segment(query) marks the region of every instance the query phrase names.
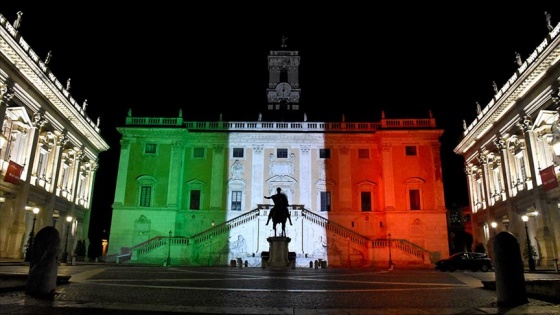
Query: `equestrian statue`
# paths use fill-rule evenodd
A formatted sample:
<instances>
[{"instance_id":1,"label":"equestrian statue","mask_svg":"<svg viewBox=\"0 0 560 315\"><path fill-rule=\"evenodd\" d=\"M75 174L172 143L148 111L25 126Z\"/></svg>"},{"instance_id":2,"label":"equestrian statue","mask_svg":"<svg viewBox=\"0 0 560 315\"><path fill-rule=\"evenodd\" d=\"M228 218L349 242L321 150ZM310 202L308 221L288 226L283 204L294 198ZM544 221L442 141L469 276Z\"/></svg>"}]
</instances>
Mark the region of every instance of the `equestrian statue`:
<instances>
[{"instance_id":1,"label":"equestrian statue","mask_svg":"<svg viewBox=\"0 0 560 315\"><path fill-rule=\"evenodd\" d=\"M268 196L264 196L264 198L273 200L274 204L273 208L270 211L266 225L268 225L271 219L273 222L273 227L275 236L277 236L277 232L276 225L281 222L282 226L282 231L280 236L286 236L285 227L287 218L292 226L291 216L288 209L289 203L286 195L281 192L281 188L279 186L275 195Z\"/></svg>"}]
</instances>

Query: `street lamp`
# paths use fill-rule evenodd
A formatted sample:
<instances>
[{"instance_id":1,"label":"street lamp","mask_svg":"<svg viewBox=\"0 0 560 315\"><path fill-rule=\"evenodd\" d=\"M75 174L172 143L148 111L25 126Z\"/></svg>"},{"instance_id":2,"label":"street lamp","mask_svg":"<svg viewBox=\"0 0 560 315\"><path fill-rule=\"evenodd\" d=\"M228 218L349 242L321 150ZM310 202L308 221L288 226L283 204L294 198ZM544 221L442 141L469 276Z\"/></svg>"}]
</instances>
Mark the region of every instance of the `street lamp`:
<instances>
[{"instance_id":1,"label":"street lamp","mask_svg":"<svg viewBox=\"0 0 560 315\"><path fill-rule=\"evenodd\" d=\"M350 238L351 237L347 236L347 240L348 252L348 268L351 268L350 251Z\"/></svg>"},{"instance_id":2,"label":"street lamp","mask_svg":"<svg viewBox=\"0 0 560 315\"><path fill-rule=\"evenodd\" d=\"M393 266L392 257L391 240L391 233L388 233L387 237L388 239L389 256L389 267L391 270Z\"/></svg>"},{"instance_id":3,"label":"street lamp","mask_svg":"<svg viewBox=\"0 0 560 315\"><path fill-rule=\"evenodd\" d=\"M502 224L504 225L506 231L509 231L509 219L507 215L504 215L502 220Z\"/></svg>"},{"instance_id":4,"label":"street lamp","mask_svg":"<svg viewBox=\"0 0 560 315\"><path fill-rule=\"evenodd\" d=\"M170 229L169 233L168 248L168 253L167 257L166 266L170 266L170 259L171 259L170 255L171 243L172 232Z\"/></svg>"},{"instance_id":5,"label":"street lamp","mask_svg":"<svg viewBox=\"0 0 560 315\"><path fill-rule=\"evenodd\" d=\"M36 207L32 209L32 210L34 214L32 228L28 239L24 262L29 262L33 253L32 250L34 235L34 229L36 221L36 215L40 212L39 208Z\"/></svg>"},{"instance_id":6,"label":"street lamp","mask_svg":"<svg viewBox=\"0 0 560 315\"><path fill-rule=\"evenodd\" d=\"M53 225L52 226L56 228L56 224L60 216L61 215L57 212L54 212L52 216L53 221Z\"/></svg>"},{"instance_id":7,"label":"street lamp","mask_svg":"<svg viewBox=\"0 0 560 315\"><path fill-rule=\"evenodd\" d=\"M535 271L535 261L533 257L532 247L531 244L528 231L528 227L527 222L530 218L526 215L522 215L522 219L524 223L526 232L526 238L528 254L528 258L529 270L531 271Z\"/></svg>"},{"instance_id":8,"label":"street lamp","mask_svg":"<svg viewBox=\"0 0 560 315\"><path fill-rule=\"evenodd\" d=\"M496 234L496 232L497 224L494 220L492 223L491 221L491 228L492 226L494 237Z\"/></svg>"},{"instance_id":9,"label":"street lamp","mask_svg":"<svg viewBox=\"0 0 560 315\"><path fill-rule=\"evenodd\" d=\"M62 259L61 262L66 263L67 263L68 252L67 251L69 236L69 231L71 223L73 219L73 217L71 216L67 216L66 218L67 224L66 235L65 246Z\"/></svg>"}]
</instances>

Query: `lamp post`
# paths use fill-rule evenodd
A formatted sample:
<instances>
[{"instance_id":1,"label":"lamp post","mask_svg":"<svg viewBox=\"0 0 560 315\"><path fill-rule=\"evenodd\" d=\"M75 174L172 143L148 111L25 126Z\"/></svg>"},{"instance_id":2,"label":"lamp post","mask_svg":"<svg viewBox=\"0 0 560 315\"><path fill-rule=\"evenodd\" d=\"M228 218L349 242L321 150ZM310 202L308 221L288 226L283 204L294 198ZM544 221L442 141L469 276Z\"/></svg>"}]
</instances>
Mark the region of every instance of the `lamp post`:
<instances>
[{"instance_id":1,"label":"lamp post","mask_svg":"<svg viewBox=\"0 0 560 315\"><path fill-rule=\"evenodd\" d=\"M34 229L36 221L36 215L40 212L39 208L36 207L32 210L34 214L32 228L28 239L24 262L29 262L33 253L32 247L33 245L34 233Z\"/></svg>"},{"instance_id":2,"label":"lamp post","mask_svg":"<svg viewBox=\"0 0 560 315\"><path fill-rule=\"evenodd\" d=\"M169 233L168 248L168 253L167 257L166 266L170 266L171 259L170 255L171 243L172 232L170 229Z\"/></svg>"},{"instance_id":3,"label":"lamp post","mask_svg":"<svg viewBox=\"0 0 560 315\"><path fill-rule=\"evenodd\" d=\"M391 240L391 233L388 233L387 237L388 239L389 256L389 269L391 269L392 271L393 266L392 257Z\"/></svg>"},{"instance_id":4,"label":"lamp post","mask_svg":"<svg viewBox=\"0 0 560 315\"><path fill-rule=\"evenodd\" d=\"M522 219L524 223L526 232L526 237L528 258L529 270L531 271L535 271L535 261L533 257L532 247L531 244L528 231L528 227L527 222L530 218L526 215L522 215Z\"/></svg>"},{"instance_id":5,"label":"lamp post","mask_svg":"<svg viewBox=\"0 0 560 315\"><path fill-rule=\"evenodd\" d=\"M350 238L348 235L347 239L348 253L348 268L351 268L350 252Z\"/></svg>"},{"instance_id":6,"label":"lamp post","mask_svg":"<svg viewBox=\"0 0 560 315\"><path fill-rule=\"evenodd\" d=\"M496 234L497 223L494 221L492 223L491 221L491 225L493 232L494 237Z\"/></svg>"},{"instance_id":7,"label":"lamp post","mask_svg":"<svg viewBox=\"0 0 560 315\"><path fill-rule=\"evenodd\" d=\"M502 224L504 225L505 229L505 231L509 231L509 219L507 215L505 215L502 220Z\"/></svg>"},{"instance_id":8,"label":"lamp post","mask_svg":"<svg viewBox=\"0 0 560 315\"><path fill-rule=\"evenodd\" d=\"M68 252L67 251L69 236L69 232L71 223L73 219L73 217L71 216L67 216L66 218L67 224L66 235L65 246L61 261L61 262L66 263L67 263Z\"/></svg>"},{"instance_id":9,"label":"lamp post","mask_svg":"<svg viewBox=\"0 0 560 315\"><path fill-rule=\"evenodd\" d=\"M57 212L54 212L52 217L53 221L53 225L52 226L56 228L56 224L60 216L61 215Z\"/></svg>"}]
</instances>

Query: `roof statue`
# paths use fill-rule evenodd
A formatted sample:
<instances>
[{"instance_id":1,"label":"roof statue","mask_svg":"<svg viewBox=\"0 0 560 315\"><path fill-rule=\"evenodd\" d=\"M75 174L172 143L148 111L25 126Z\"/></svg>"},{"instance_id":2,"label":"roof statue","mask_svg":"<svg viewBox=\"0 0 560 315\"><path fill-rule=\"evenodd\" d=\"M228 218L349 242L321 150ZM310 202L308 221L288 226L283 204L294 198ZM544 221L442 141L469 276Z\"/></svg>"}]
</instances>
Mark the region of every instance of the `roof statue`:
<instances>
[{"instance_id":1,"label":"roof statue","mask_svg":"<svg viewBox=\"0 0 560 315\"><path fill-rule=\"evenodd\" d=\"M547 26L548 31L552 31L553 29L553 27L551 23L551 14L546 11L544 12Z\"/></svg>"},{"instance_id":2,"label":"roof statue","mask_svg":"<svg viewBox=\"0 0 560 315\"><path fill-rule=\"evenodd\" d=\"M71 85L71 78L68 78L66 84L66 90L69 91L70 91Z\"/></svg>"},{"instance_id":3,"label":"roof statue","mask_svg":"<svg viewBox=\"0 0 560 315\"><path fill-rule=\"evenodd\" d=\"M480 115L482 113L481 106L478 101L477 103L476 101L477 110L477 114Z\"/></svg>"},{"instance_id":4,"label":"roof statue","mask_svg":"<svg viewBox=\"0 0 560 315\"><path fill-rule=\"evenodd\" d=\"M96 127L99 127L100 123L100 117L98 117L96 123Z\"/></svg>"},{"instance_id":5,"label":"roof statue","mask_svg":"<svg viewBox=\"0 0 560 315\"><path fill-rule=\"evenodd\" d=\"M130 118L132 115L132 111L130 107L128 110L127 116L128 115Z\"/></svg>"},{"instance_id":6,"label":"roof statue","mask_svg":"<svg viewBox=\"0 0 560 315\"><path fill-rule=\"evenodd\" d=\"M523 62L519 53L517 52L515 52L516 60L516 62L518 66L522 66Z\"/></svg>"},{"instance_id":7,"label":"roof statue","mask_svg":"<svg viewBox=\"0 0 560 315\"><path fill-rule=\"evenodd\" d=\"M22 17L23 13L22 11L18 11L17 14L17 18L14 22L13 26L15 30L18 30L21 25Z\"/></svg>"},{"instance_id":8,"label":"roof statue","mask_svg":"<svg viewBox=\"0 0 560 315\"><path fill-rule=\"evenodd\" d=\"M498 87L495 81L493 81L493 88L496 95L499 91L498 88Z\"/></svg>"},{"instance_id":9,"label":"roof statue","mask_svg":"<svg viewBox=\"0 0 560 315\"><path fill-rule=\"evenodd\" d=\"M87 99L85 99L82 105L82 111L85 111L88 104L87 101Z\"/></svg>"},{"instance_id":10,"label":"roof statue","mask_svg":"<svg viewBox=\"0 0 560 315\"><path fill-rule=\"evenodd\" d=\"M48 65L52 57L52 51L48 50L50 51L48 52L44 61L44 64L47 65Z\"/></svg>"},{"instance_id":11,"label":"roof statue","mask_svg":"<svg viewBox=\"0 0 560 315\"><path fill-rule=\"evenodd\" d=\"M282 48L286 48L287 46L286 42L288 38L284 36L282 36L282 42L281 46Z\"/></svg>"},{"instance_id":12,"label":"roof statue","mask_svg":"<svg viewBox=\"0 0 560 315\"><path fill-rule=\"evenodd\" d=\"M180 119L181 117L182 119L183 115L182 109L179 109L179 115L178 113Z\"/></svg>"},{"instance_id":13,"label":"roof statue","mask_svg":"<svg viewBox=\"0 0 560 315\"><path fill-rule=\"evenodd\" d=\"M465 120L463 120L463 128L466 132L467 128L467 125Z\"/></svg>"}]
</instances>

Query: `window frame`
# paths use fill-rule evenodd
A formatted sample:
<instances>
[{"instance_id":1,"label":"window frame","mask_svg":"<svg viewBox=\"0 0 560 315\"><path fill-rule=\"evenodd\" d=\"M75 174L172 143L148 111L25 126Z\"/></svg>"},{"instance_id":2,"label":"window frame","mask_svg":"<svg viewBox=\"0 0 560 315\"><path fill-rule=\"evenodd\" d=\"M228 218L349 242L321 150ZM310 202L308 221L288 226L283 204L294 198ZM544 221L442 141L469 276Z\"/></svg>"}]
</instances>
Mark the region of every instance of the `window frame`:
<instances>
[{"instance_id":1,"label":"window frame","mask_svg":"<svg viewBox=\"0 0 560 315\"><path fill-rule=\"evenodd\" d=\"M276 151L276 158L288 158L288 153L289 153L287 148L277 148Z\"/></svg>"},{"instance_id":2,"label":"window frame","mask_svg":"<svg viewBox=\"0 0 560 315\"><path fill-rule=\"evenodd\" d=\"M415 145L405 145L405 155L407 156L414 157L418 156L418 147Z\"/></svg>"}]
</instances>

